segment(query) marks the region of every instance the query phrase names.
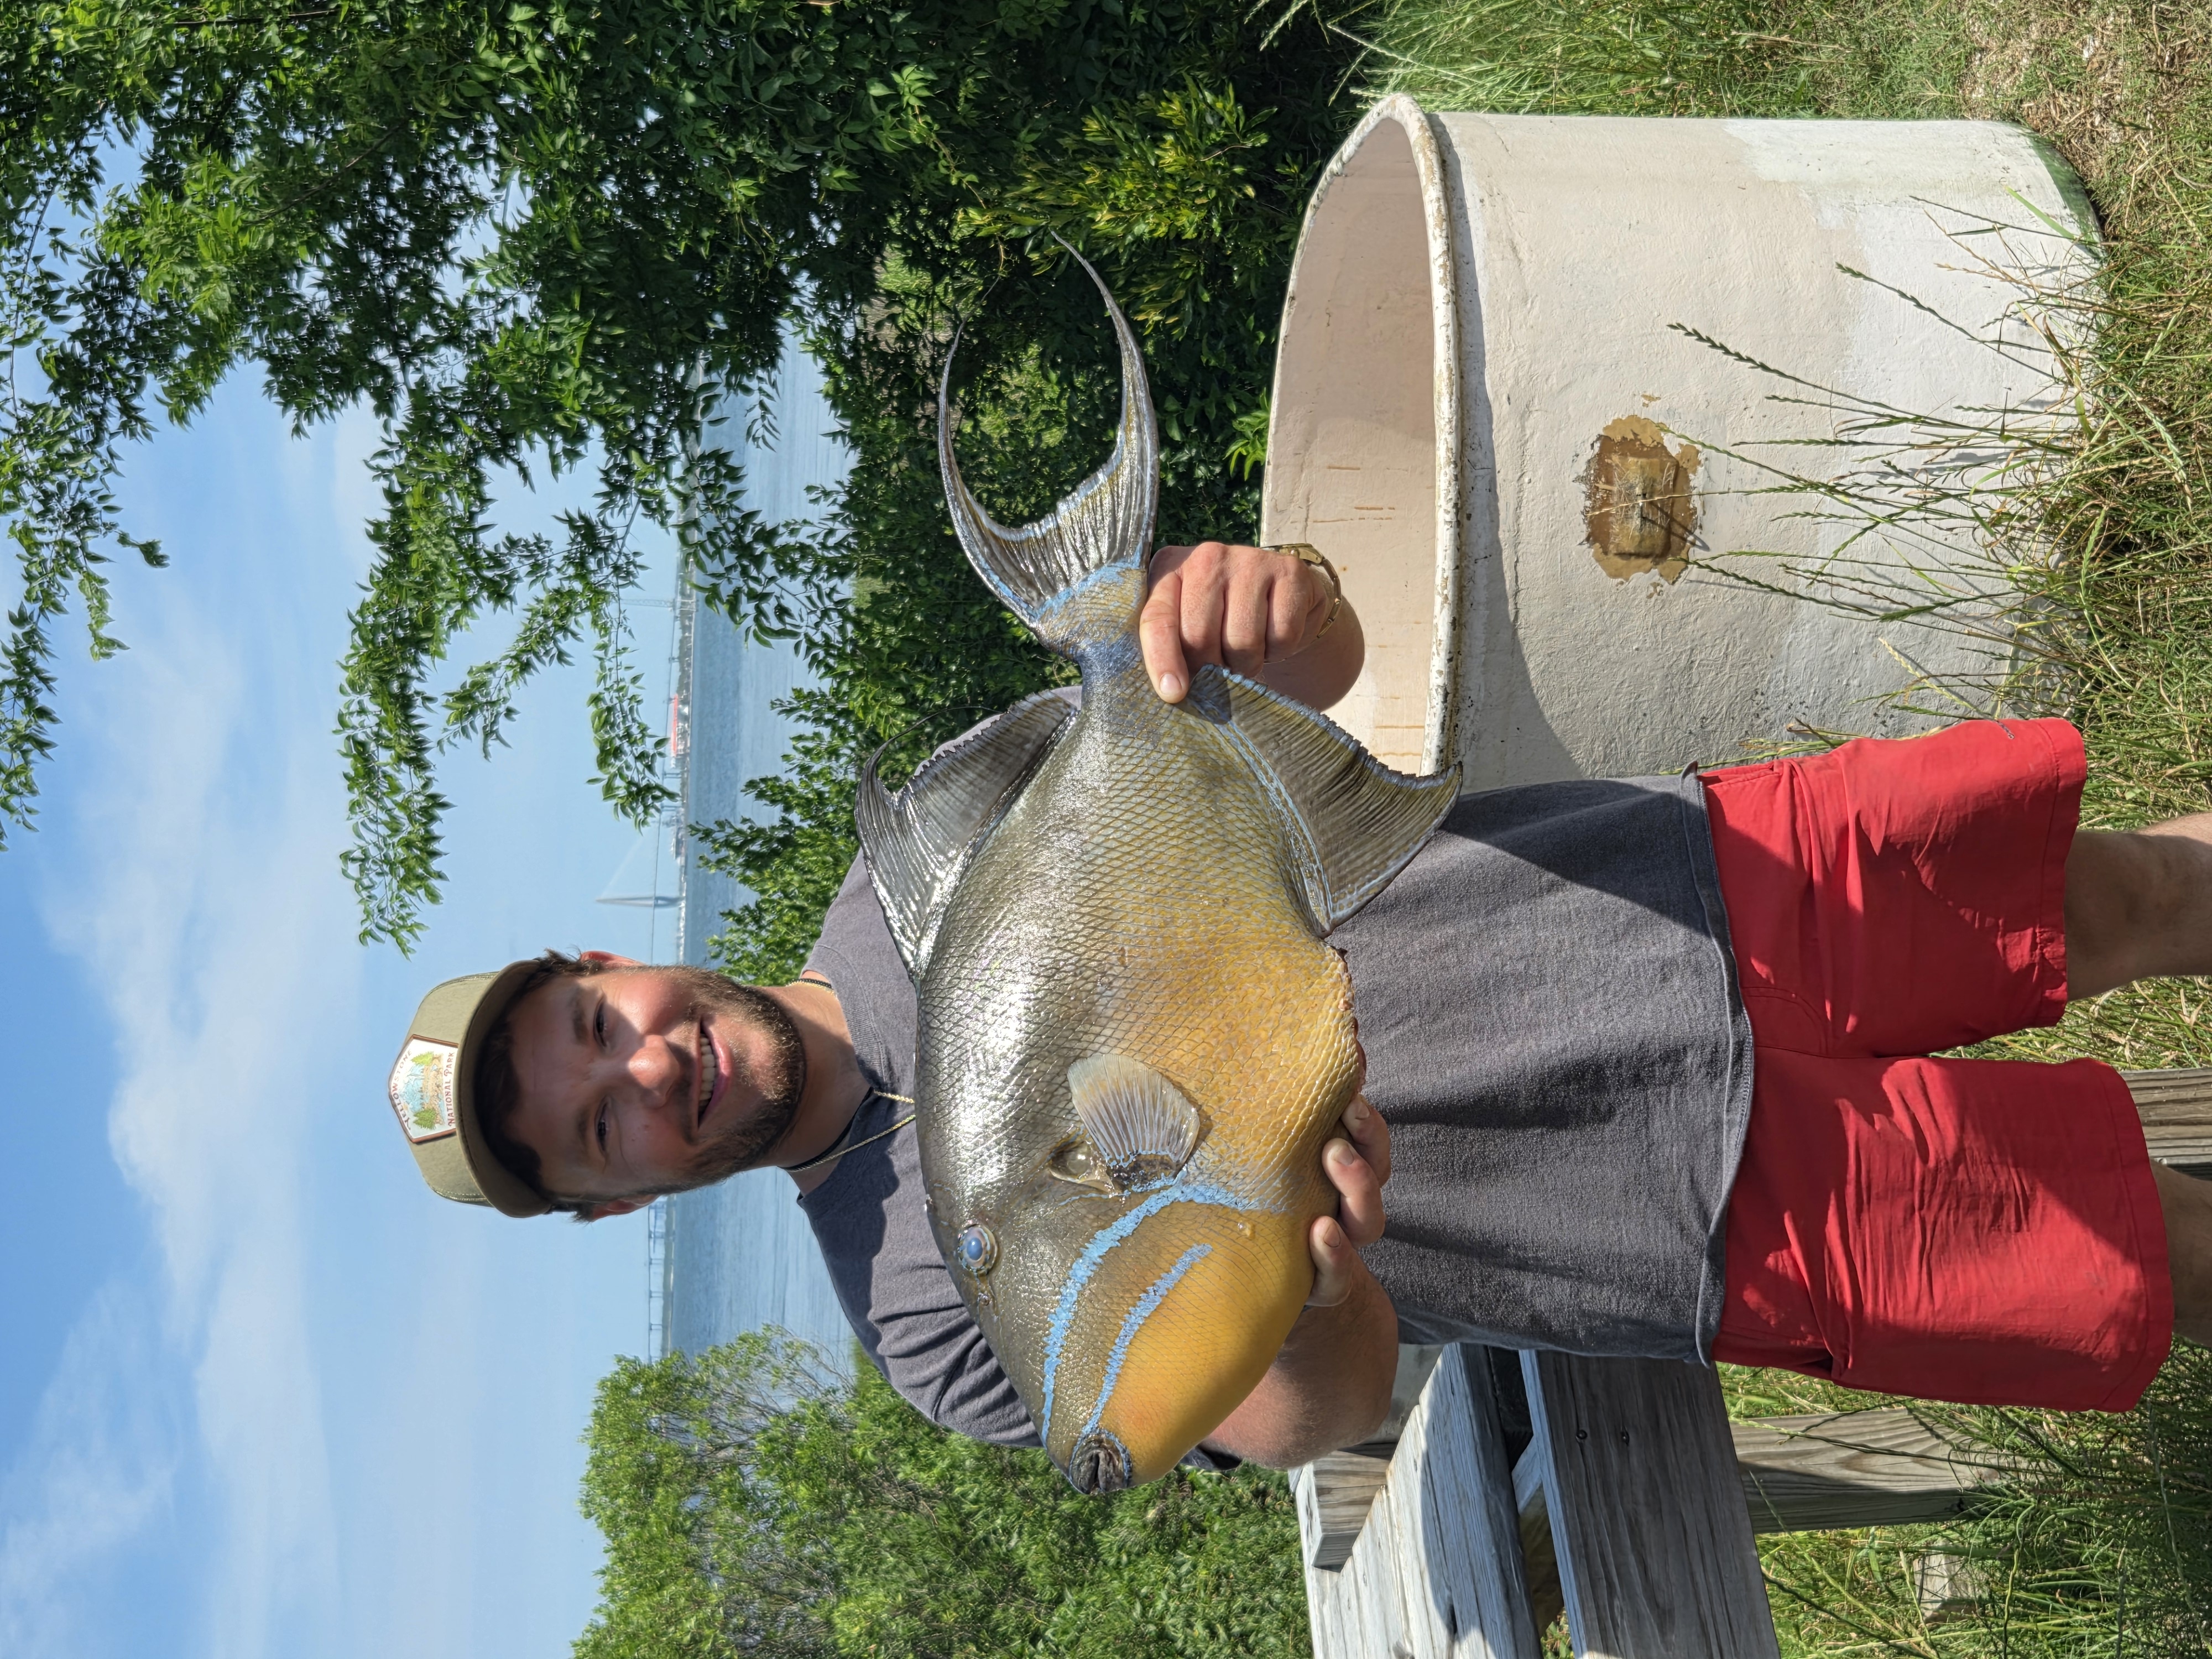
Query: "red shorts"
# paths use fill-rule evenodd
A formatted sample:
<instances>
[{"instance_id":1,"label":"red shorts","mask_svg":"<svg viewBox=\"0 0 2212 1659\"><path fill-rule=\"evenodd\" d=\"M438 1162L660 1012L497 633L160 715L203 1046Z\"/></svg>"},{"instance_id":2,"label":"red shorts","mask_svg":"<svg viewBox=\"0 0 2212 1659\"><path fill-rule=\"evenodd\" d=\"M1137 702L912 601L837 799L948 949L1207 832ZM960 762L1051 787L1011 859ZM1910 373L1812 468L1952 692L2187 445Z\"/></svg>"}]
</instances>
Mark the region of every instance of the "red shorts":
<instances>
[{"instance_id":1,"label":"red shorts","mask_svg":"<svg viewBox=\"0 0 2212 1659\"><path fill-rule=\"evenodd\" d=\"M1927 1057L1931 1052L2057 1020L2065 1005L2064 865L2075 829L2084 768L2080 735L2063 721L1973 721L1911 741L1856 740L1826 756L1717 770L1704 778L1729 929L1754 1038L1754 1091L1747 1138L1726 1217L1726 1289L1715 1358L1805 1371L1857 1389L1976 1403L2121 1410L2132 1405L2166 1355L2173 1321L2164 1224L2144 1139L2128 1088L2111 1068L2087 1059L2058 1065Z\"/></svg>"}]
</instances>

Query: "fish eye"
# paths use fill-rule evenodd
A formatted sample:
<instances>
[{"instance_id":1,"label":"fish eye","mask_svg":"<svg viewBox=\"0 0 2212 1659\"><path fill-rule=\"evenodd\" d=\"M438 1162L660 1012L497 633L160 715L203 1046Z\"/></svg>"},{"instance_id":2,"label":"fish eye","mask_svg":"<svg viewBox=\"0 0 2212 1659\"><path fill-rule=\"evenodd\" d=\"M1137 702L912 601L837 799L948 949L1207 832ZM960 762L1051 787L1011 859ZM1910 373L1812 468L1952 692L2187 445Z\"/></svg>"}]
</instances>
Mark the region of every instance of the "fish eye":
<instances>
[{"instance_id":1,"label":"fish eye","mask_svg":"<svg viewBox=\"0 0 2212 1659\"><path fill-rule=\"evenodd\" d=\"M962 1230L955 1242L956 1253L962 1267L978 1278L988 1273L995 1263L998 1249L995 1237L988 1227L980 1223L973 1223Z\"/></svg>"}]
</instances>

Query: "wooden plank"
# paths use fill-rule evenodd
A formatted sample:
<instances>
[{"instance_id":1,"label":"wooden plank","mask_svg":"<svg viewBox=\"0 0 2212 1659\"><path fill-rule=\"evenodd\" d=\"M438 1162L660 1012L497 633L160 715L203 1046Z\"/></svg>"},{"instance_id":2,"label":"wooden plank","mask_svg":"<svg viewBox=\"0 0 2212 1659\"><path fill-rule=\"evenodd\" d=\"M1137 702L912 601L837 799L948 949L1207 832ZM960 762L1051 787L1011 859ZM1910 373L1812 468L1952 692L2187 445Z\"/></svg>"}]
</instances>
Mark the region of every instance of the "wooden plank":
<instances>
[{"instance_id":1,"label":"wooden plank","mask_svg":"<svg viewBox=\"0 0 2212 1659\"><path fill-rule=\"evenodd\" d=\"M1901 1407L1840 1413L1784 1416L1735 1422L1729 1425L1748 1517L1754 1534L1836 1529L1949 1519L1966 1510L1978 1489L2003 1476L2003 1464L1953 1445ZM1515 1492L1534 1622L1540 1632L1565 1603L1543 1488L1540 1449L1533 1444L1515 1469Z\"/></svg>"},{"instance_id":2,"label":"wooden plank","mask_svg":"<svg viewBox=\"0 0 2212 1659\"><path fill-rule=\"evenodd\" d=\"M1370 1441L1316 1458L1291 1485L1297 1501L1304 1559L1309 1569L1336 1570L1346 1560L1385 1476L1390 1457L1443 1349L1441 1346L1401 1344L1389 1415Z\"/></svg>"},{"instance_id":3,"label":"wooden plank","mask_svg":"<svg viewBox=\"0 0 2212 1659\"><path fill-rule=\"evenodd\" d=\"M1544 1493L1575 1653L1611 1659L1779 1659L1778 1648L1717 1376L1711 1369L1663 1360L1603 1359L1540 1352L1523 1355Z\"/></svg>"},{"instance_id":4,"label":"wooden plank","mask_svg":"<svg viewBox=\"0 0 2212 1659\"><path fill-rule=\"evenodd\" d=\"M2004 1474L2002 1463L1953 1445L1903 1407L1837 1413L1791 1415L1733 1422L1729 1427L1747 1513L1754 1534L1834 1529L1944 1520L1965 1512L1978 1490ZM1514 1470L1514 1495L1534 1627L1540 1633L1564 1607L1564 1598L1544 1494L1540 1449L1533 1445ZM1342 1454L1350 1482L1364 1474L1368 1503L1381 1488L1389 1467L1370 1454Z\"/></svg>"},{"instance_id":5,"label":"wooden plank","mask_svg":"<svg viewBox=\"0 0 2212 1659\"><path fill-rule=\"evenodd\" d=\"M1543 1482L1544 1456L1533 1443L1516 1465L1514 1489L1533 1623L1539 1633L1547 1631L1564 1608L1564 1596Z\"/></svg>"},{"instance_id":6,"label":"wooden plank","mask_svg":"<svg viewBox=\"0 0 2212 1659\"><path fill-rule=\"evenodd\" d=\"M1431 1407L1419 1422L1425 1452L1423 1477L1384 1492L1402 1537L1419 1540L1425 1596L1408 1596L1413 1623L1426 1640L1414 1644L1414 1659L1423 1654L1537 1659L1539 1634L1532 1620L1511 1480L1490 1369L1480 1347L1463 1346L1450 1349L1427 1396Z\"/></svg>"},{"instance_id":7,"label":"wooden plank","mask_svg":"<svg viewBox=\"0 0 2212 1659\"><path fill-rule=\"evenodd\" d=\"M2198 1176L2212 1176L2212 1068L2179 1068L2168 1070L2123 1072L2142 1121L2153 1159Z\"/></svg>"},{"instance_id":8,"label":"wooden plank","mask_svg":"<svg viewBox=\"0 0 2212 1659\"><path fill-rule=\"evenodd\" d=\"M1340 1569L1348 1559L1391 1467L1391 1458L1362 1450L1329 1453L1304 1467L1303 1478L1294 1482L1304 1555L1308 1568L1324 1571Z\"/></svg>"},{"instance_id":9,"label":"wooden plank","mask_svg":"<svg viewBox=\"0 0 2212 1659\"><path fill-rule=\"evenodd\" d=\"M2004 1474L2002 1463L1953 1445L1903 1407L1849 1413L1784 1416L1732 1423L1729 1427L1747 1516L1754 1533L1830 1529L1943 1520L1964 1512L1978 1490ZM1533 1445L1513 1472L1513 1491L1533 1626L1540 1633L1563 1608L1564 1600L1543 1486L1541 1448ZM1340 1455L1354 1479L1364 1473L1370 1504L1384 1484L1391 1466L1371 1455Z\"/></svg>"},{"instance_id":10,"label":"wooden plank","mask_svg":"<svg viewBox=\"0 0 2212 1659\"><path fill-rule=\"evenodd\" d=\"M1537 1637L1530 1618L1508 1466L1487 1366L1479 1348L1446 1349L1410 1417L1366 1522L1341 1570L1331 1572L1309 1567L1306 1576L1316 1659L1538 1659ZM1293 1473L1294 1483L1310 1479L1310 1467Z\"/></svg>"},{"instance_id":11,"label":"wooden plank","mask_svg":"<svg viewBox=\"0 0 2212 1659\"><path fill-rule=\"evenodd\" d=\"M2003 1474L2002 1464L1954 1446L1903 1408L1771 1418L1735 1422L1730 1429L1752 1526L1759 1533L1834 1529L1948 1519L1964 1511L1976 1490Z\"/></svg>"},{"instance_id":12,"label":"wooden plank","mask_svg":"<svg viewBox=\"0 0 2212 1659\"><path fill-rule=\"evenodd\" d=\"M2005 1467L1985 1454L1956 1446L1903 1407L1803 1414L1734 1421L1729 1431L1753 1530L1760 1534L1848 1528L1945 1520L1964 1513L1978 1489L2002 1477ZM1514 1492L1530 1583L1543 1614L1547 1578L1555 1592L1556 1571L1541 1482L1541 1460L1532 1449L1514 1470ZM1342 1471L1334 1477L1346 1486L1344 1509L1357 1506L1361 1522L1388 1473L1389 1463L1364 1449L1317 1461ZM1348 1558L1352 1539L1345 1538L1337 1561Z\"/></svg>"}]
</instances>

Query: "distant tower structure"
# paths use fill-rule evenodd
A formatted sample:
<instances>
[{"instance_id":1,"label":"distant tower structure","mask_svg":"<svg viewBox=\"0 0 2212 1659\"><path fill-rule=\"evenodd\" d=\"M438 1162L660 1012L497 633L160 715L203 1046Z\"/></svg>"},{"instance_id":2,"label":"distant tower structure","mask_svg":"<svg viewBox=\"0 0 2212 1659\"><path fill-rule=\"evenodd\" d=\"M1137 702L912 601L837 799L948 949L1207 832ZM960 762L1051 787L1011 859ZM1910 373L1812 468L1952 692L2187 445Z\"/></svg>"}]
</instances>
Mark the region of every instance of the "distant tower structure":
<instances>
[{"instance_id":1,"label":"distant tower structure","mask_svg":"<svg viewBox=\"0 0 2212 1659\"><path fill-rule=\"evenodd\" d=\"M708 967L711 939L755 896L726 872L690 867L689 826L744 820L762 810L746 784L783 769L797 726L789 700L815 681L792 641L757 639L698 598L679 574L674 614L676 642L670 750L681 796L670 836L678 908L676 960ZM775 1170L754 1170L659 1203L659 1255L648 1260L649 1291L656 1286L661 1304L649 1317L658 1351L696 1351L763 1327L780 1328L812 1341L840 1368L850 1364L852 1335L787 1177ZM818 368L788 335L781 362L764 390L773 419L756 424L740 407L716 428L744 472L744 505L770 523L816 526L823 509L816 491L839 488L849 466Z\"/></svg>"}]
</instances>

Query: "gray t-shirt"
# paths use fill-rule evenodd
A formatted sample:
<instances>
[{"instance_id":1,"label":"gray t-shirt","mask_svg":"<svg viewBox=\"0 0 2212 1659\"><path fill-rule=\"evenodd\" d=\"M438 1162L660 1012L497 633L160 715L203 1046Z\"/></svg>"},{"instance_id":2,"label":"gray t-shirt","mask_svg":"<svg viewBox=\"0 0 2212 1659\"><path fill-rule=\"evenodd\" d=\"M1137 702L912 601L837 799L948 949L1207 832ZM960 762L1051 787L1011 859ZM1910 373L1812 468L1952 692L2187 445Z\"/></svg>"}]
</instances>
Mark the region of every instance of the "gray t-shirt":
<instances>
[{"instance_id":1,"label":"gray t-shirt","mask_svg":"<svg viewBox=\"0 0 2212 1659\"><path fill-rule=\"evenodd\" d=\"M1700 785L1686 777L1552 783L1464 795L1419 854L1382 895L1331 937L1350 968L1370 1100L1391 1125L1393 1174L1384 1191L1388 1231L1362 1254L1396 1307L1402 1341L1459 1340L1693 1360L1707 1357L1720 1315L1723 1214L1748 1119L1752 1041L1735 981ZM842 1304L866 1350L899 1392L936 1422L980 1439L1036 1444L1030 1420L963 1304L924 1218L915 1137L904 1131L848 1154L827 1182L801 1199ZM917 1001L866 873L857 863L831 908L807 968L836 988L868 1082L891 1095L911 1093ZM909 1109L877 1095L865 1104L850 1138L874 1134Z\"/></svg>"}]
</instances>

